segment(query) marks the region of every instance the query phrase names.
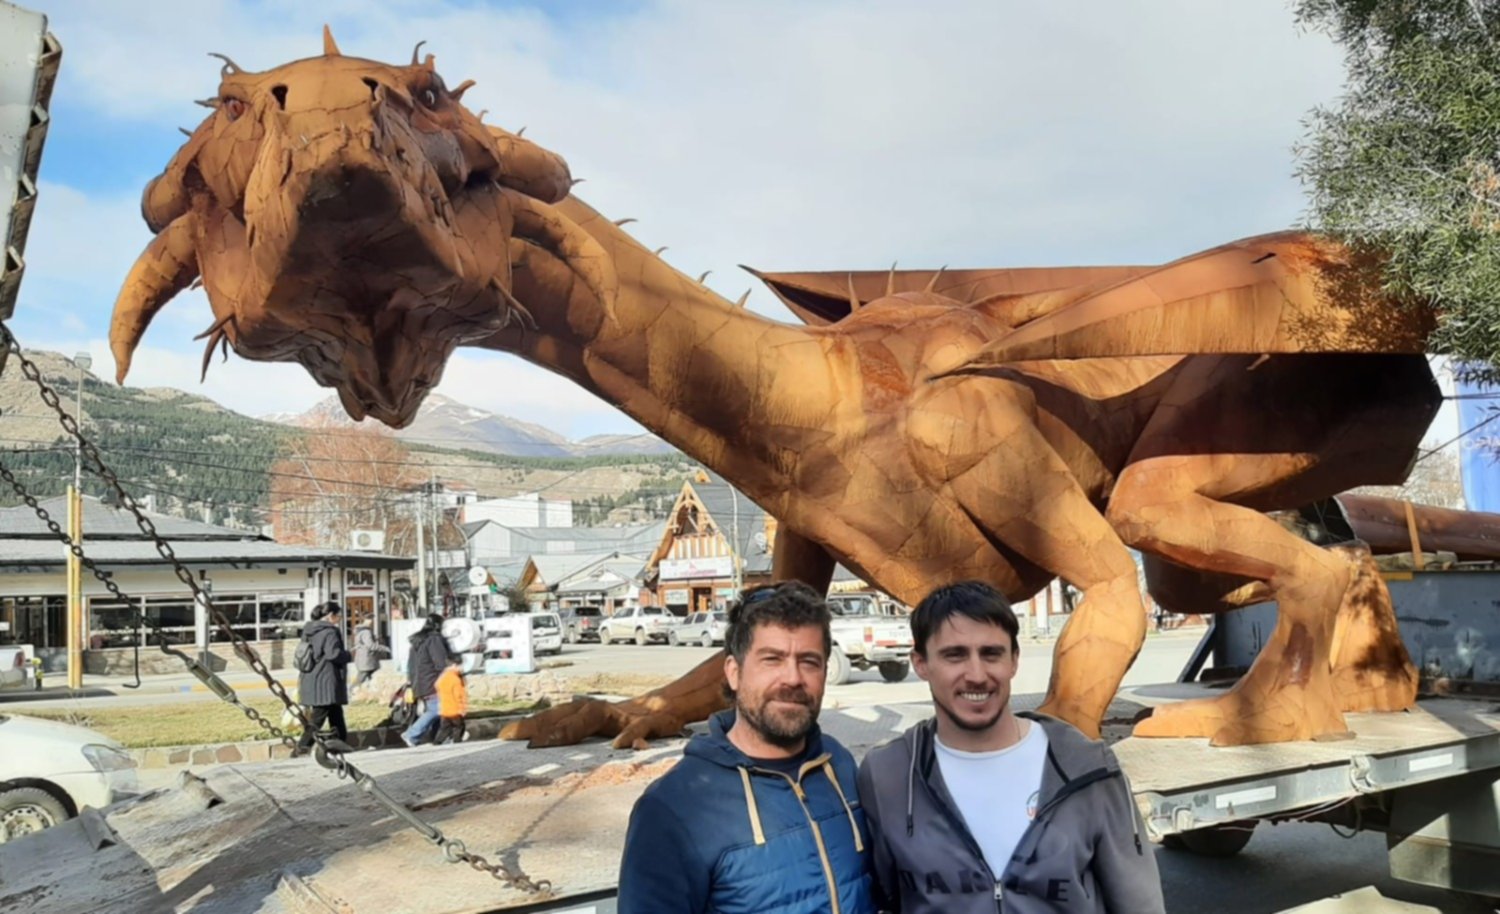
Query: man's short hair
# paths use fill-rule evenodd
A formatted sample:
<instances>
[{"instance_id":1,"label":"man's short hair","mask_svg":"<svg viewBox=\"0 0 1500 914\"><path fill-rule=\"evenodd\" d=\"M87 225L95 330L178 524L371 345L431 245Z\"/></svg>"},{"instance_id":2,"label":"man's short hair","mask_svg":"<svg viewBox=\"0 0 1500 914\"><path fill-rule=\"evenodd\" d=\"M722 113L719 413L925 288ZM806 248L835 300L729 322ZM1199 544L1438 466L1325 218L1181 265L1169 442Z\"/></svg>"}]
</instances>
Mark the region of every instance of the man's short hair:
<instances>
[{"instance_id":1,"label":"man's short hair","mask_svg":"<svg viewBox=\"0 0 1500 914\"><path fill-rule=\"evenodd\" d=\"M727 652L742 665L753 640L755 629L767 625L795 628L817 626L822 630L825 658L830 654L832 645L830 626L831 613L825 599L805 583L791 581L747 589L729 610L725 644Z\"/></svg>"},{"instance_id":2,"label":"man's short hair","mask_svg":"<svg viewBox=\"0 0 1500 914\"><path fill-rule=\"evenodd\" d=\"M928 594L913 611L910 618L913 637L913 650L925 657L927 640L950 618L960 615L975 621L1000 627L1011 637L1013 653L1019 653L1018 633L1019 627L1018 619L1005 597L993 587L981 581L964 581L940 587Z\"/></svg>"}]
</instances>

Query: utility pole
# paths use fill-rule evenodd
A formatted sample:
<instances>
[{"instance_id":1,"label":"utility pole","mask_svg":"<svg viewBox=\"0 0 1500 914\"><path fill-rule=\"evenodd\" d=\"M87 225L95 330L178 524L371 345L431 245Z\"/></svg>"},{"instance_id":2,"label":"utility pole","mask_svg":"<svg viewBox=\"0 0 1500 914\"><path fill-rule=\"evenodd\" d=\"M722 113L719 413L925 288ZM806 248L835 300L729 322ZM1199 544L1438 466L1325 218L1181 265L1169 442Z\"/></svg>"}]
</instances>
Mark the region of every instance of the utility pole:
<instances>
[{"instance_id":1,"label":"utility pole","mask_svg":"<svg viewBox=\"0 0 1500 914\"><path fill-rule=\"evenodd\" d=\"M83 670L82 651L85 625L84 620L82 590L82 566L75 552L68 550L66 566L68 681L70 689L81 689ZM68 532L71 543L76 547L81 547L83 530L81 490L81 437L75 440L75 472L73 484L67 491ZM85 374L92 361L88 353L78 352L73 359L78 369L75 415L75 422L81 430L82 424L81 406Z\"/></svg>"},{"instance_id":2,"label":"utility pole","mask_svg":"<svg viewBox=\"0 0 1500 914\"><path fill-rule=\"evenodd\" d=\"M732 571L732 585L735 592L734 599L738 599L739 593L743 587L741 554L739 528L739 492L730 484L733 508L732 515L732 534L733 540L731 545Z\"/></svg>"},{"instance_id":3,"label":"utility pole","mask_svg":"<svg viewBox=\"0 0 1500 914\"><path fill-rule=\"evenodd\" d=\"M82 566L76 554L69 549L66 566L68 679L70 689L80 689L82 685L83 666L82 662L83 620L81 587L82 581ZM69 487L67 494L68 516L68 533L71 541L76 547L82 544L82 507L81 496L77 487Z\"/></svg>"},{"instance_id":4,"label":"utility pole","mask_svg":"<svg viewBox=\"0 0 1500 914\"><path fill-rule=\"evenodd\" d=\"M417 584L416 592L418 613L424 616L428 613L426 593L426 553L424 539L425 518L421 515L425 497L425 484L422 498L415 501L416 522Z\"/></svg>"},{"instance_id":5,"label":"utility pole","mask_svg":"<svg viewBox=\"0 0 1500 914\"><path fill-rule=\"evenodd\" d=\"M440 556L438 532L436 495L438 489L435 477L435 471L430 471L430 481L428 489L428 493L431 500L429 504L429 520L431 524L432 556L432 592L435 603L441 599L441 592L439 587L440 567Z\"/></svg>"}]
</instances>

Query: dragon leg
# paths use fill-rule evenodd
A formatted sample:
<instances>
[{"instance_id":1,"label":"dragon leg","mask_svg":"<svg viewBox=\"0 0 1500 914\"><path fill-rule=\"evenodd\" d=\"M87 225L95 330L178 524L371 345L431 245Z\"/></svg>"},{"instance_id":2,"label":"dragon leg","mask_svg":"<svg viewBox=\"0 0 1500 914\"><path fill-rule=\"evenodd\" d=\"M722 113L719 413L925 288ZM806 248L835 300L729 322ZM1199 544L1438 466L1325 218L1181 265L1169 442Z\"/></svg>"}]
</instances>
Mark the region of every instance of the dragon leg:
<instances>
[{"instance_id":1,"label":"dragon leg","mask_svg":"<svg viewBox=\"0 0 1500 914\"><path fill-rule=\"evenodd\" d=\"M1346 733L1331 666L1336 620L1354 574L1348 560L1299 538L1260 511L1221 501L1217 498L1295 474L1300 456L1277 454L1157 456L1131 465L1118 478L1107 514L1127 544L1177 564L1205 572L1229 574L1262 581L1280 609L1273 634L1247 674L1226 695L1163 706L1135 727L1138 736L1209 737L1216 746L1309 739Z\"/></svg>"}]
</instances>

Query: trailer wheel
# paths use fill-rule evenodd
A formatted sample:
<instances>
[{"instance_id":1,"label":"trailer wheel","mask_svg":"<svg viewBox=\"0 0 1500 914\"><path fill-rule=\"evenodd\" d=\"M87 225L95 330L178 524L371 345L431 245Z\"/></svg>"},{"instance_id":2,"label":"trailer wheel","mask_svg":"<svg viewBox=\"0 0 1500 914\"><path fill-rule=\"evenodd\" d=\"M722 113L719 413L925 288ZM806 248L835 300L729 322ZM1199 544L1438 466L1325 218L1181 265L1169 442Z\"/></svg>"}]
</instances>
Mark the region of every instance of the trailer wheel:
<instances>
[{"instance_id":1,"label":"trailer wheel","mask_svg":"<svg viewBox=\"0 0 1500 914\"><path fill-rule=\"evenodd\" d=\"M877 665L884 680L890 683L897 683L905 680L910 670L909 661L886 661Z\"/></svg>"},{"instance_id":2,"label":"trailer wheel","mask_svg":"<svg viewBox=\"0 0 1500 914\"><path fill-rule=\"evenodd\" d=\"M1244 821L1198 829L1165 836L1161 844L1168 849L1184 851L1203 857L1226 858L1236 855L1246 847L1253 835L1256 825L1255 821Z\"/></svg>"}]
</instances>

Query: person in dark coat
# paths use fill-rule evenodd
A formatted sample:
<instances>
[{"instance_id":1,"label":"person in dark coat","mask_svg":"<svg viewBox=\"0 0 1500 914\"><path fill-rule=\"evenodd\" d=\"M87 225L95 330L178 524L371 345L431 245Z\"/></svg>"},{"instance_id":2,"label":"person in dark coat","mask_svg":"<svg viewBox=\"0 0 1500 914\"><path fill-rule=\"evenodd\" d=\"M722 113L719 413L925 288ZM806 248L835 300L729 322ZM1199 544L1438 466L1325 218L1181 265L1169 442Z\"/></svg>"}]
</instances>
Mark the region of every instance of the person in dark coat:
<instances>
[{"instance_id":1,"label":"person in dark coat","mask_svg":"<svg viewBox=\"0 0 1500 914\"><path fill-rule=\"evenodd\" d=\"M367 622L356 627L354 634L354 664L357 675L352 687L357 688L370 680L380 667L382 655L389 655L390 649L379 643L373 631L373 626Z\"/></svg>"},{"instance_id":2,"label":"person in dark coat","mask_svg":"<svg viewBox=\"0 0 1500 914\"><path fill-rule=\"evenodd\" d=\"M352 659L345 646L341 631L342 607L336 602L330 601L315 607L312 620L303 631L302 638L309 644L312 668L299 674L299 702L307 708L309 723L298 743L298 754L304 754L313 746L316 732L327 722L339 740L347 742L348 734L342 707L348 703L347 668Z\"/></svg>"},{"instance_id":3,"label":"person in dark coat","mask_svg":"<svg viewBox=\"0 0 1500 914\"><path fill-rule=\"evenodd\" d=\"M424 705L422 712L402 735L403 742L413 747L426 740L428 730L437 722L440 713L436 682L449 663L450 653L442 632L443 616L436 614L430 614L423 628L409 638L410 650L408 664L409 678L415 694L422 697Z\"/></svg>"}]
</instances>

